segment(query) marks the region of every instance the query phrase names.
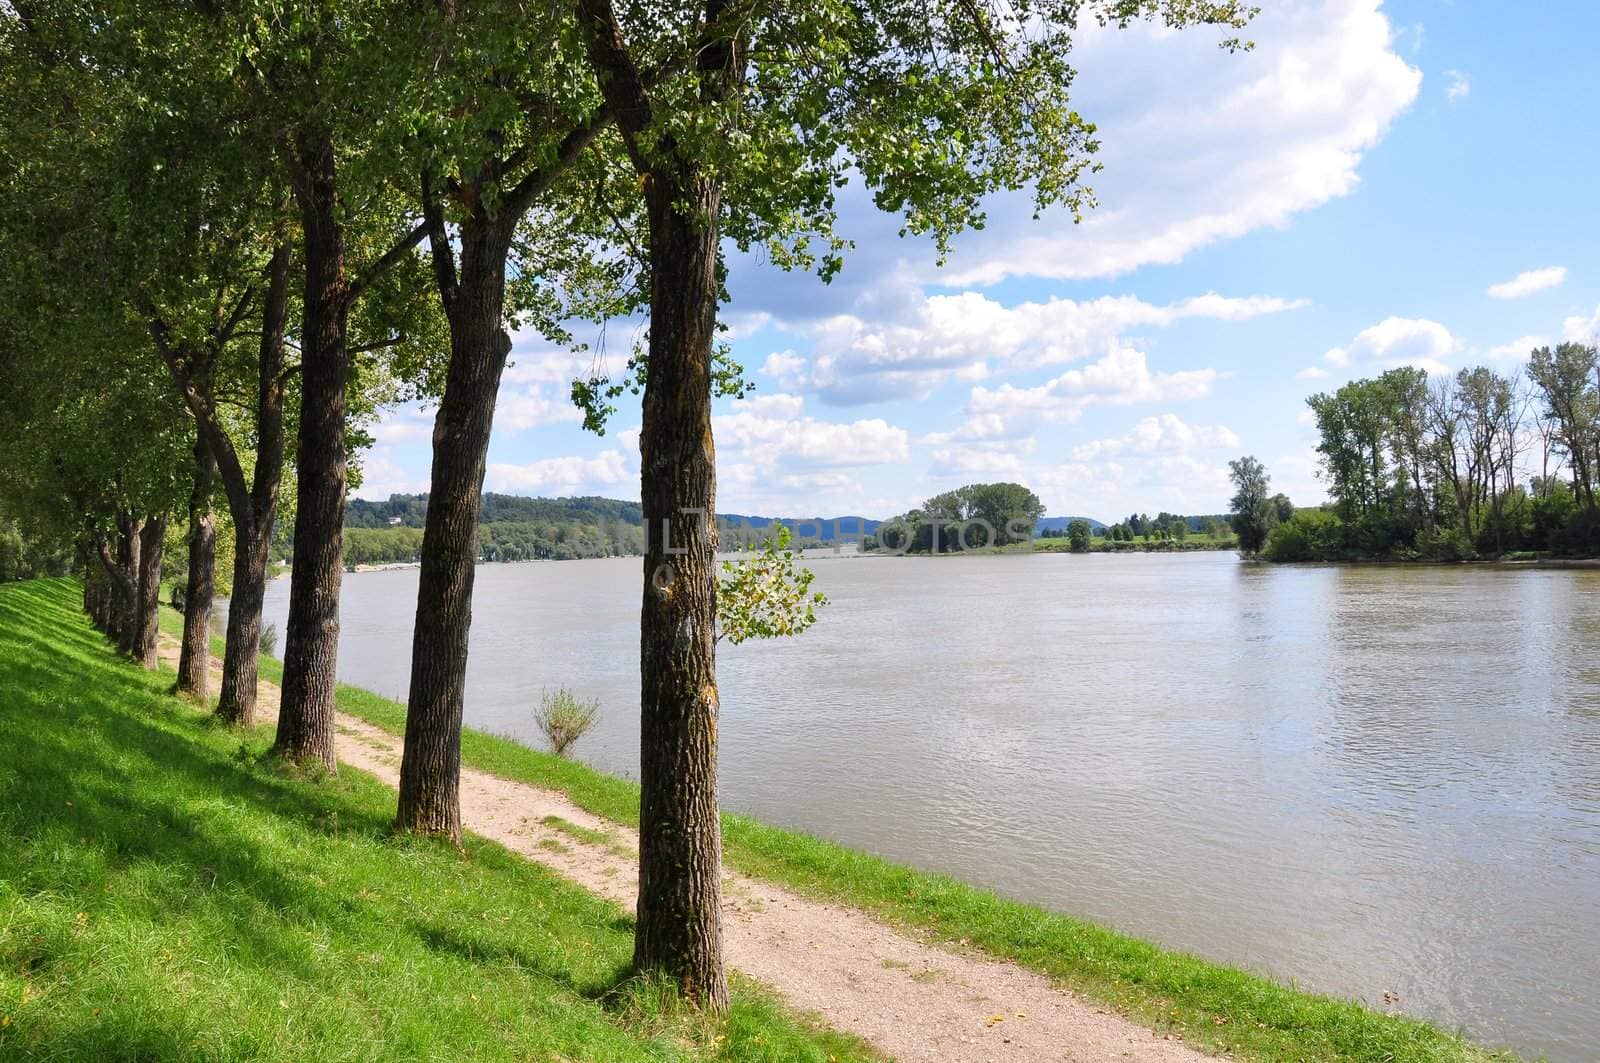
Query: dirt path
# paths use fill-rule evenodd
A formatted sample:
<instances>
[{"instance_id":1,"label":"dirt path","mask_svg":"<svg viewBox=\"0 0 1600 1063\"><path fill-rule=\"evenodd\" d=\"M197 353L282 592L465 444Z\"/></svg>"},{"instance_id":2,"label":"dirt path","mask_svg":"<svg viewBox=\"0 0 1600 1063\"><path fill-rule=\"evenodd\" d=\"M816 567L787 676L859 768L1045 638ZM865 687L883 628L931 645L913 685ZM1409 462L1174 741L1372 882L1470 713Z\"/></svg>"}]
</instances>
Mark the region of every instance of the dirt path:
<instances>
[{"instance_id":1,"label":"dirt path","mask_svg":"<svg viewBox=\"0 0 1600 1063\"><path fill-rule=\"evenodd\" d=\"M1193 1063L1210 1057L1053 986L1047 978L1007 962L960 954L919 941L856 910L815 901L739 874L724 873L725 950L731 966L775 989L792 1007L817 1013L831 1028L856 1034L897 1060L947 1063L1136 1061L1142 1063ZM461 781L463 826L551 869L631 912L635 905L637 842L632 831L580 809L561 794L464 768ZM339 760L397 787L402 740L358 719L339 714ZM262 681L257 712L263 723L276 720L280 689ZM176 665L177 641L163 635L161 658Z\"/></svg>"}]
</instances>

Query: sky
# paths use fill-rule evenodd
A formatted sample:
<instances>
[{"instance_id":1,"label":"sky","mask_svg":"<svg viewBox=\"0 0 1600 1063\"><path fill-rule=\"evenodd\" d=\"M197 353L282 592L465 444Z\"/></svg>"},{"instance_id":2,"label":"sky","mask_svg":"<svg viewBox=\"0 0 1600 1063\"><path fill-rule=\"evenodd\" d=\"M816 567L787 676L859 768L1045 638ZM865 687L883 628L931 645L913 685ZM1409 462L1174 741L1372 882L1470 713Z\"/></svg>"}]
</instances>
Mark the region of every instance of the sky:
<instances>
[{"instance_id":1,"label":"sky","mask_svg":"<svg viewBox=\"0 0 1600 1063\"><path fill-rule=\"evenodd\" d=\"M718 510L760 515L889 517L965 482L1016 480L1038 492L1049 513L1113 521L1134 512L1221 513L1228 505L1227 460L1252 453L1298 505L1323 500L1305 397L1400 364L1447 372L1481 363L1512 371L1536 345L1600 334L1600 143L1593 126L1600 82L1590 43L1600 36L1600 4L1549 0L1523 5L1455 0L1261 0L1250 54L1221 52L1215 32L1144 28L1082 32L1075 46L1075 106L1101 130L1095 209L1078 225L1065 212L1034 219L1027 196L994 198L985 229L961 237L942 269L928 243L897 237L899 222L847 191L839 225L856 247L831 285L733 253L725 324L755 389L745 401L717 401ZM614 323L592 351L578 356L519 334L499 397L485 489L515 494L638 497L637 400L622 407L605 438L585 433L567 397L569 381L596 363L620 371L638 326ZM385 413L365 462L360 498L427 490L432 411L410 404Z\"/></svg>"}]
</instances>

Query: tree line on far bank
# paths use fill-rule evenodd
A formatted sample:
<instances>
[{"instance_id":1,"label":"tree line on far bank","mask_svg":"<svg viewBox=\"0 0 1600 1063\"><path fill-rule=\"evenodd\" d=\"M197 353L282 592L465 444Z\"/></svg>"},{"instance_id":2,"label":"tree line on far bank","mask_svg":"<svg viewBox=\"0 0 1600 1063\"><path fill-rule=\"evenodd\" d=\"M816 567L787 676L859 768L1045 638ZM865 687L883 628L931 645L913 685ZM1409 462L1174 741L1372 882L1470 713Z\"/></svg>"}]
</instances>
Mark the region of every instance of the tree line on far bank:
<instances>
[{"instance_id":1,"label":"tree line on far bank","mask_svg":"<svg viewBox=\"0 0 1600 1063\"><path fill-rule=\"evenodd\" d=\"M1526 367L1507 374L1486 366L1435 375L1416 367L1399 368L1307 398L1321 439L1317 447L1330 504L1283 517L1269 504L1266 472L1253 457L1232 462L1234 523L1244 551L1280 561L1381 559L1450 561L1544 553L1590 557L1600 555L1600 354L1594 345L1572 342L1533 349Z\"/></svg>"},{"instance_id":2,"label":"tree line on far bank","mask_svg":"<svg viewBox=\"0 0 1600 1063\"><path fill-rule=\"evenodd\" d=\"M586 428L603 432L625 396L640 397L641 506L650 535L641 574L641 850L634 965L714 1011L728 1001L721 942L716 653L719 632L716 503L711 400L749 390L717 324L737 248L829 280L850 248L836 228L838 188L859 179L875 204L946 251L954 234L980 224L988 195L1026 189L1038 208L1088 209L1098 132L1069 101L1071 46L1080 21L1220 27L1227 49L1254 12L1236 0L1093 0L1089 3L894 0L788 5L728 0L636 5L589 0L550 4L306 0L159 5L121 0L35 0L0 5L0 484L5 509L39 537L70 541L88 609L131 655L153 666L161 561L170 528L182 527L187 554L182 689L205 698L218 534L232 538L232 591L217 717L231 727L254 723L262 599L276 525L292 521L294 553L275 756L336 770L334 714L346 495L376 410L417 395L437 403L395 829L459 840L459 751L480 495L498 388L518 328L566 348L583 322L648 320L627 367L572 382ZM793 629L759 614L738 630Z\"/></svg>"}]
</instances>

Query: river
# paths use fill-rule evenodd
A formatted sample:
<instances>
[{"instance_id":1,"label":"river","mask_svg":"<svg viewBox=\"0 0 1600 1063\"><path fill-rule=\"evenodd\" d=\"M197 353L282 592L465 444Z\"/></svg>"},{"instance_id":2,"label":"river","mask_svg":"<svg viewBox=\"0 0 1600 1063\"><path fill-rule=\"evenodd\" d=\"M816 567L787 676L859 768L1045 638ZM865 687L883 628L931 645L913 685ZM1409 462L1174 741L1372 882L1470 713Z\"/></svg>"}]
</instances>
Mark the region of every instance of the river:
<instances>
[{"instance_id":1,"label":"river","mask_svg":"<svg viewBox=\"0 0 1600 1063\"><path fill-rule=\"evenodd\" d=\"M1600 572L1459 567L1267 567L1207 552L1193 555L1017 555L927 559L818 556L808 561L831 602L812 631L792 640L721 648L721 775L724 806L1210 957L1381 1007L1388 992L1403 1010L1462 1028L1479 1041L1563 1060L1594 1058L1600 1027ZM603 704L601 724L575 748L578 756L611 773L637 774L637 559L480 566L478 570L465 717L469 726L537 741L531 715L542 688L564 685ZM418 573L400 570L346 576L339 674L346 681L404 699ZM283 632L289 581L270 587L267 616Z\"/></svg>"}]
</instances>

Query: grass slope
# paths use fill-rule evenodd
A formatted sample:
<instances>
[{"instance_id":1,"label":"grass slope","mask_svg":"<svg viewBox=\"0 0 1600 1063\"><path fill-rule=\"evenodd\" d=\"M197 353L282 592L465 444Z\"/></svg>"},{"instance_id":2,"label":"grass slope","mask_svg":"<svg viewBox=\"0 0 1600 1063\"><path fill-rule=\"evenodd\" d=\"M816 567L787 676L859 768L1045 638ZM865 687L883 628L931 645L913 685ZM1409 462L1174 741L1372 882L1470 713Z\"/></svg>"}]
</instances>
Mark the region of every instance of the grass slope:
<instances>
[{"instance_id":1,"label":"grass slope","mask_svg":"<svg viewBox=\"0 0 1600 1063\"><path fill-rule=\"evenodd\" d=\"M728 1020L714 1023L674 1012L667 994L621 979L631 953L631 920L615 908L493 844L469 838L463 855L439 844L392 837L393 792L354 770L323 781L286 775L261 758L267 737L222 731L167 693L173 673L148 673L116 658L77 610L78 587L66 580L0 586L0 1058L8 1060L581 1060L610 1061L870 1059L870 1052L845 1038L807 1028L744 983Z\"/></svg>"},{"instance_id":2,"label":"grass slope","mask_svg":"<svg viewBox=\"0 0 1600 1063\"><path fill-rule=\"evenodd\" d=\"M1030 967L1157 1030L1175 1032L1194 1045L1257 1061L1360 1061L1364 1063L1440 1063L1516 1058L1482 1049L1458 1035L1419 1020L1374 1011L1359 1003L1301 992L1270 979L1165 949L1097 925L1008 899L942 875L922 872L800 833L771 827L738 814L723 814L726 863L744 872L828 900L851 904L945 942L977 949ZM462 735L463 763L496 775L563 792L582 808L620 823L638 825L638 785L501 737L469 730ZM338 708L398 735L404 734L404 705L343 684L338 691ZM281 671L277 662L263 658L263 675L276 680ZM181 632L181 618L169 613L162 623Z\"/></svg>"}]
</instances>

